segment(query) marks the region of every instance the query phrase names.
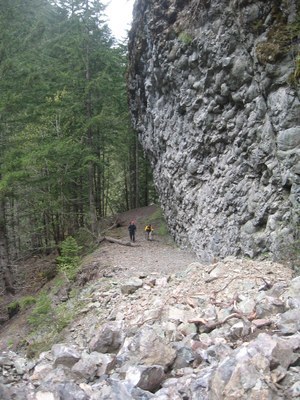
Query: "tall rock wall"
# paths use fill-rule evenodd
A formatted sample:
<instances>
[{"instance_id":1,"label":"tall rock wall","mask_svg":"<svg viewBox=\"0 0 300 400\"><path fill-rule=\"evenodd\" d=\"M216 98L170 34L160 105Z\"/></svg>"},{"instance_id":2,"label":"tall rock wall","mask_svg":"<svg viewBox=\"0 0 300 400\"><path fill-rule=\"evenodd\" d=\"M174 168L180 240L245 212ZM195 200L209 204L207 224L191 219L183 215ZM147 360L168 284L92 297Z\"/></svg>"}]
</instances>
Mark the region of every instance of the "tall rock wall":
<instances>
[{"instance_id":1,"label":"tall rock wall","mask_svg":"<svg viewBox=\"0 0 300 400\"><path fill-rule=\"evenodd\" d=\"M130 33L129 52L130 65L128 78L130 107L134 126L153 167L155 182L170 230L178 244L192 247L203 260L230 255L256 257L262 254L271 254L276 256L294 240L299 230L300 186L300 111L299 103L300 52L300 0L137 0L134 9L134 22Z\"/></svg>"}]
</instances>

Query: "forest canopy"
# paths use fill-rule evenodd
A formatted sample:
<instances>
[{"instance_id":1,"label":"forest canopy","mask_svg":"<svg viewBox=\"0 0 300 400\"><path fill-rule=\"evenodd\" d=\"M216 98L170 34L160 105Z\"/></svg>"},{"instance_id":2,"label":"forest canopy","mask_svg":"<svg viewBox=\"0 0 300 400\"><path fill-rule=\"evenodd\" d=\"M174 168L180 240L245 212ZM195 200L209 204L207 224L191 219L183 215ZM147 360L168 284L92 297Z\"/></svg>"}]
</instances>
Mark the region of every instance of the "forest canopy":
<instances>
[{"instance_id":1,"label":"forest canopy","mask_svg":"<svg viewBox=\"0 0 300 400\"><path fill-rule=\"evenodd\" d=\"M133 208L146 205L155 198L150 169L131 127L127 101L126 77L127 59L127 46L114 39L105 21L105 8L101 1L75 0L48 1L44 0L22 0L8 1L0 0L0 88L1 92L0 105L0 273L6 270L13 260L35 252L50 251L66 238L84 227L97 234L99 220L104 217Z\"/></svg>"}]
</instances>

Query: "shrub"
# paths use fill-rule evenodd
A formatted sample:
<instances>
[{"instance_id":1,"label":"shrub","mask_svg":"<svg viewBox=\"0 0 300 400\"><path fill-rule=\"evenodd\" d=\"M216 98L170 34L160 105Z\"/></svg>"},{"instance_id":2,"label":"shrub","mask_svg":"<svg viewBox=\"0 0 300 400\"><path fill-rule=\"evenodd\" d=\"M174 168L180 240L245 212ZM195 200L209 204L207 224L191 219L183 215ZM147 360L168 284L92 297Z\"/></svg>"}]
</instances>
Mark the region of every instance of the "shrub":
<instances>
[{"instance_id":1,"label":"shrub","mask_svg":"<svg viewBox=\"0 0 300 400\"><path fill-rule=\"evenodd\" d=\"M19 301L22 310L28 309L27 308L36 303L36 298L32 296L28 296L21 298Z\"/></svg>"},{"instance_id":2,"label":"shrub","mask_svg":"<svg viewBox=\"0 0 300 400\"><path fill-rule=\"evenodd\" d=\"M30 343L27 347L26 351L26 355L29 359L33 359L37 357L38 357L41 352L49 351L52 348L50 347L54 344L50 341L48 340L44 340L46 341L36 342Z\"/></svg>"},{"instance_id":3,"label":"shrub","mask_svg":"<svg viewBox=\"0 0 300 400\"><path fill-rule=\"evenodd\" d=\"M21 307L20 308L20 304L19 301L15 301L11 303L10 303L7 308L8 314L9 314L9 318L11 318L19 312Z\"/></svg>"},{"instance_id":4,"label":"shrub","mask_svg":"<svg viewBox=\"0 0 300 400\"><path fill-rule=\"evenodd\" d=\"M148 218L152 223L154 227L155 231L154 230L155 234L156 234L160 236L167 236L168 234L168 228L165 220L164 217L162 209L159 208Z\"/></svg>"},{"instance_id":5,"label":"shrub","mask_svg":"<svg viewBox=\"0 0 300 400\"><path fill-rule=\"evenodd\" d=\"M271 43L266 41L264 42L258 43L256 47L256 51L257 57L260 63L264 64L269 63L275 63L281 55L281 50L279 44L275 43Z\"/></svg>"},{"instance_id":6,"label":"shrub","mask_svg":"<svg viewBox=\"0 0 300 400\"><path fill-rule=\"evenodd\" d=\"M300 79L300 53L296 56L294 66L294 70L289 77L288 82L292 87L296 87L299 85Z\"/></svg>"},{"instance_id":7,"label":"shrub","mask_svg":"<svg viewBox=\"0 0 300 400\"><path fill-rule=\"evenodd\" d=\"M57 308L56 310L55 321L54 321L56 332L59 333L71 322L74 316L73 312L69 309L68 309L66 304L60 304Z\"/></svg>"},{"instance_id":8,"label":"shrub","mask_svg":"<svg viewBox=\"0 0 300 400\"><path fill-rule=\"evenodd\" d=\"M36 299L32 296L26 296L9 304L7 308L9 318L11 318L15 315L21 310L25 310L26 309L31 305L35 303L36 303Z\"/></svg>"},{"instance_id":9,"label":"shrub","mask_svg":"<svg viewBox=\"0 0 300 400\"><path fill-rule=\"evenodd\" d=\"M33 310L31 314L28 318L28 322L34 327L37 328L41 326L52 322L52 312L51 301L47 294L43 293L38 297L36 304L36 306Z\"/></svg>"},{"instance_id":10,"label":"shrub","mask_svg":"<svg viewBox=\"0 0 300 400\"><path fill-rule=\"evenodd\" d=\"M61 245L61 256L57 257L57 261L59 270L66 275L69 280L74 280L76 276L80 261L79 253L81 248L77 243L75 239L70 235Z\"/></svg>"},{"instance_id":11,"label":"shrub","mask_svg":"<svg viewBox=\"0 0 300 400\"><path fill-rule=\"evenodd\" d=\"M283 17L282 12L278 9L274 11L275 22L267 33L267 40L257 44L256 49L257 59L263 64L270 63L274 63L288 54L292 54L295 59L296 57L296 63L295 74L291 77L295 80L299 79L297 68L298 57L296 56L298 51L298 43L300 24L300 13L298 12L294 22L288 23Z\"/></svg>"},{"instance_id":12,"label":"shrub","mask_svg":"<svg viewBox=\"0 0 300 400\"><path fill-rule=\"evenodd\" d=\"M191 43L193 39L191 35L188 33L184 31L180 33L178 37L179 41L180 41L185 44L187 44L187 45Z\"/></svg>"}]
</instances>

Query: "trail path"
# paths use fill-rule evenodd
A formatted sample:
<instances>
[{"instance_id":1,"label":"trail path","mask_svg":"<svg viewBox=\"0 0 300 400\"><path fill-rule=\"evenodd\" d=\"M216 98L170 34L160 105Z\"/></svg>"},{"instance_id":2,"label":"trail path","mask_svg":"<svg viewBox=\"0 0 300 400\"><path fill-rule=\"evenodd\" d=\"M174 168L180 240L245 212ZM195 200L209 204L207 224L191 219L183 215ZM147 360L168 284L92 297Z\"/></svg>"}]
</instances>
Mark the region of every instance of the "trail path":
<instances>
[{"instance_id":1,"label":"trail path","mask_svg":"<svg viewBox=\"0 0 300 400\"><path fill-rule=\"evenodd\" d=\"M85 390L89 398L121 398L121 388L126 386L139 367L143 373L148 367L160 365L169 372L160 393L154 398L179 398L189 388L188 398L207 398L207 393L224 394L227 387L235 394L237 389L243 398L249 398L250 391L262 398L268 389L269 397L276 393L281 398L291 398L284 395L291 389L291 382L297 384L299 380L299 371L294 367L298 349L297 338L299 327L295 323L299 301L299 281L292 281L293 273L289 267L266 260L262 261L229 257L204 266L192 252L178 249L168 235L156 235L153 241L147 241L144 235L144 223L152 223L159 232L163 226L163 221L155 215L156 211L150 207L120 215L122 222L119 228L109 229L105 234L117 240L119 244L103 241L95 251L84 258L83 268L75 282L57 286L51 280L43 288L51 298L53 307L66 306L62 309L73 312L71 322L55 335L51 337L52 323L36 332L29 332L26 313L15 315L0 331L0 351L13 350L18 354L8 353L13 360L13 364L7 364L5 381L19 387L22 394L31 384L30 391L41 393L44 388L49 388L50 395L63 386ZM53 359L53 352L49 351L54 343L78 349L82 355L75 371L69 375ZM38 358L35 370L30 360L30 371L20 377L12 365L23 365L26 356ZM137 223L136 243L130 247L119 243L129 243L128 224L133 218ZM234 379L227 382L219 378L223 372L224 361L232 367ZM259 394L256 386L244 388L244 378L236 379L242 369L253 383L259 381ZM280 386L264 386L265 382L273 382L275 375L274 365L278 366ZM264 372L257 376L257 363L264 362ZM65 322L61 315L54 313L53 323ZM115 341L121 345L116 357L109 358L115 351ZM106 359L109 365L107 374L101 371ZM177 350L174 363L169 361L170 354ZM99 367L99 375L95 375L96 368L95 361ZM95 355L98 351L104 357L98 359ZM293 393L299 394L296 385Z\"/></svg>"},{"instance_id":2,"label":"trail path","mask_svg":"<svg viewBox=\"0 0 300 400\"><path fill-rule=\"evenodd\" d=\"M133 246L125 246L113 243L103 242L95 252L85 260L84 265L92 264L94 268L98 268L106 274L114 273L114 276L127 278L141 275L160 274L164 275L179 272L185 269L190 263L198 261L196 255L191 251L179 249L169 237L161 236L157 233L158 227L154 225L154 233L152 241L147 240L145 236L144 228L148 218L152 224L151 217L157 208L156 206L150 206L127 212L122 215L122 227L115 229L113 233L115 237L125 242L129 242L128 225L131 220L135 220L137 226L136 237L136 241Z\"/></svg>"},{"instance_id":3,"label":"trail path","mask_svg":"<svg viewBox=\"0 0 300 400\"><path fill-rule=\"evenodd\" d=\"M158 273L163 274L171 274L183 270L191 263L197 261L197 257L190 252L176 248L177 247L165 243L155 238L152 242L142 238L136 241L136 246L121 246L117 244L109 243L104 243L97 251L93 253L94 261L101 265L109 270L120 276L128 277L140 275L146 275Z\"/></svg>"},{"instance_id":4,"label":"trail path","mask_svg":"<svg viewBox=\"0 0 300 400\"><path fill-rule=\"evenodd\" d=\"M120 215L122 226L107 232L107 236L111 236L125 242L129 242L128 225L131 220L135 220L137 225L136 240L134 246L124 246L119 244L104 242L93 252L84 258L83 262L82 271L76 284L83 286L88 285L90 280L94 280L106 276L119 281L132 277L156 275L169 275L182 271L191 263L197 261L196 256L191 252L179 249L168 235L164 236L158 235L159 226L154 224L155 232L153 241L147 241L144 232L145 223L152 223L156 221L151 219L160 208L155 205L126 212ZM0 351L8 348L10 342L16 345L28 335L28 326L27 322L28 312L16 314L11 320L0 325ZM23 267L26 272L24 287L33 288L5 300L5 305L25 295L38 296L38 281L33 286L32 282L41 274L49 260L41 258L35 258L28 261ZM49 281L42 288L50 294L53 283ZM157 224L161 223L161 219L156 219Z\"/></svg>"}]
</instances>

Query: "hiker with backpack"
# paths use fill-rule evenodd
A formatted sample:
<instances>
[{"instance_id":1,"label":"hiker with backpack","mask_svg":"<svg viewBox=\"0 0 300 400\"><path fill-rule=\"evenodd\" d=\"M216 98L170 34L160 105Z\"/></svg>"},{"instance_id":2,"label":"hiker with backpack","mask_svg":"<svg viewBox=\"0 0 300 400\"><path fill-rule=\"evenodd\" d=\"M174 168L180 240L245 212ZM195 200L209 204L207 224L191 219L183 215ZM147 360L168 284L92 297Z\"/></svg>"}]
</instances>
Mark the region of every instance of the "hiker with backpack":
<instances>
[{"instance_id":1,"label":"hiker with backpack","mask_svg":"<svg viewBox=\"0 0 300 400\"><path fill-rule=\"evenodd\" d=\"M128 228L130 239L133 242L135 242L135 236L136 228L135 221L131 221L128 227Z\"/></svg>"},{"instance_id":2,"label":"hiker with backpack","mask_svg":"<svg viewBox=\"0 0 300 400\"><path fill-rule=\"evenodd\" d=\"M151 241L152 239L153 231L154 229L151 224L147 224L145 227L146 239Z\"/></svg>"}]
</instances>

